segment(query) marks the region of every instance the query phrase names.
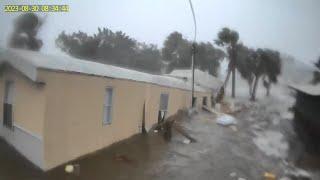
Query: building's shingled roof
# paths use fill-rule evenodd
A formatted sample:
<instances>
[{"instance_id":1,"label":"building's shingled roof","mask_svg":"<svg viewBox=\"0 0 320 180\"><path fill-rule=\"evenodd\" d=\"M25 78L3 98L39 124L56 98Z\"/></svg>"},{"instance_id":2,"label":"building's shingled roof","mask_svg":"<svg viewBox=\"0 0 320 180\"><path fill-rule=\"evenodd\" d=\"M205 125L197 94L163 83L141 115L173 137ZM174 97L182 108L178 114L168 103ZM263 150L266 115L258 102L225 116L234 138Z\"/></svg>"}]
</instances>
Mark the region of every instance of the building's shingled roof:
<instances>
[{"instance_id":1,"label":"building's shingled roof","mask_svg":"<svg viewBox=\"0 0 320 180\"><path fill-rule=\"evenodd\" d=\"M130 80L149 83L155 84L163 86L177 88L187 90L191 90L191 82L171 77L159 75L155 75L137 71L119 67L110 65L103 64L95 62L78 59L72 57L66 56L61 56L49 55L38 52L24 50L12 49L4 49L0 48L0 63L8 63L15 68L20 71L26 76L35 82L37 79L37 69L45 69L59 71L82 73L83 74L122 79ZM196 86L194 90L203 92L206 90L200 86Z\"/></svg>"}]
</instances>

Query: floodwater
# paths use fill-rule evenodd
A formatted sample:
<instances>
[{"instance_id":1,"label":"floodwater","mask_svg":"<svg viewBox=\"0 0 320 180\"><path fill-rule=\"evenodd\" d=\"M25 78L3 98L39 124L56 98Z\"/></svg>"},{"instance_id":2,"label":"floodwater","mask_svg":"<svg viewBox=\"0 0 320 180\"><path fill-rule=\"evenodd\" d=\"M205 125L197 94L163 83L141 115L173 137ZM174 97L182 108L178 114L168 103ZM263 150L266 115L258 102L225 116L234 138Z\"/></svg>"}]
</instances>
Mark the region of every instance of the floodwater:
<instances>
[{"instance_id":1,"label":"floodwater","mask_svg":"<svg viewBox=\"0 0 320 180\"><path fill-rule=\"evenodd\" d=\"M11 148L4 142L0 140L0 179L9 180L81 180L104 180L108 179L115 180L135 180L154 179L165 180L169 179L184 180L205 179L231 180L242 178L249 180L262 179L263 174L266 172L274 173L278 178L285 177L290 163L289 152L292 148L289 142L294 140L290 139L292 133L292 128L290 125L290 115L286 113L287 106L280 105L281 99L271 97L271 99L262 100L258 103L252 103L238 113L234 114L237 120L236 128L224 127L216 124L215 115L201 111L182 123L187 132L193 137L197 139L197 142L188 144L184 143L185 138L181 135L174 131L171 142L166 142L160 133L151 132L146 135L139 134L92 154L86 156L70 163L80 167L79 173L71 174L64 173L64 165L45 173L33 166ZM310 171L314 179L319 178L319 170ZM275 138L270 138L270 134Z\"/></svg>"},{"instance_id":2,"label":"floodwater","mask_svg":"<svg viewBox=\"0 0 320 180\"><path fill-rule=\"evenodd\" d=\"M10 179L14 180L29 179L68 180L77 179L144 179L145 176L144 171L155 162L162 158L163 154L168 150L168 143L163 140L162 136L152 133L153 134L145 135L140 134L115 144L107 148L88 155L69 163L80 166L79 174L68 174L64 172L65 167L63 166L58 167L50 171L45 173L35 167L20 155L6 143L2 139L0 142L0 179Z\"/></svg>"}]
</instances>

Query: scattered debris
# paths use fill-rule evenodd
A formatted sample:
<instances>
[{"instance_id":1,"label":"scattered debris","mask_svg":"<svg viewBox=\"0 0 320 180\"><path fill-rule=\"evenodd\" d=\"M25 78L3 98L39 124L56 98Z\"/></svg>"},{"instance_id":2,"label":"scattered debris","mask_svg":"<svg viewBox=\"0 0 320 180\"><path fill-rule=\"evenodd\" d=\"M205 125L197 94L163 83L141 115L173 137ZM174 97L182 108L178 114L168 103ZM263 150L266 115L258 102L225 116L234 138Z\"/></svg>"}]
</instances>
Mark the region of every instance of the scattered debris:
<instances>
[{"instance_id":1,"label":"scattered debris","mask_svg":"<svg viewBox=\"0 0 320 180\"><path fill-rule=\"evenodd\" d=\"M172 137L172 129L176 130L179 133L185 137L191 141L189 142L197 142L197 140L189 135L186 131L180 124L181 121L187 117L190 112L190 110L177 110L179 111L175 114L169 117L162 122L153 127L152 129L158 129L163 131L164 139L168 141L170 141Z\"/></svg>"},{"instance_id":2,"label":"scattered debris","mask_svg":"<svg viewBox=\"0 0 320 180\"><path fill-rule=\"evenodd\" d=\"M208 106L202 106L202 110L212 113L212 112Z\"/></svg>"},{"instance_id":3,"label":"scattered debris","mask_svg":"<svg viewBox=\"0 0 320 180\"><path fill-rule=\"evenodd\" d=\"M237 174L236 172L232 172L231 174L230 172L230 177L234 178L235 176L236 178Z\"/></svg>"},{"instance_id":4,"label":"scattered debris","mask_svg":"<svg viewBox=\"0 0 320 180\"><path fill-rule=\"evenodd\" d=\"M158 130L155 130L152 132L157 133L158 133Z\"/></svg>"},{"instance_id":5,"label":"scattered debris","mask_svg":"<svg viewBox=\"0 0 320 180\"><path fill-rule=\"evenodd\" d=\"M302 169L297 168L293 167L291 168L287 170L286 170L285 174L292 179L305 180L310 180L312 179L310 173Z\"/></svg>"},{"instance_id":6,"label":"scattered debris","mask_svg":"<svg viewBox=\"0 0 320 180\"><path fill-rule=\"evenodd\" d=\"M222 126L227 126L236 124L236 122L235 118L229 115L224 114L224 115L219 116L217 119L217 124L224 125Z\"/></svg>"},{"instance_id":7,"label":"scattered debris","mask_svg":"<svg viewBox=\"0 0 320 180\"><path fill-rule=\"evenodd\" d=\"M238 180L245 180L247 179L243 178L239 177Z\"/></svg>"},{"instance_id":8,"label":"scattered debris","mask_svg":"<svg viewBox=\"0 0 320 180\"><path fill-rule=\"evenodd\" d=\"M288 111L286 111L282 113L281 116L282 119L293 119L294 116L292 112Z\"/></svg>"},{"instance_id":9,"label":"scattered debris","mask_svg":"<svg viewBox=\"0 0 320 180\"><path fill-rule=\"evenodd\" d=\"M184 129L181 125L175 124L174 124L173 128L182 135L189 139L191 143L197 142L197 140L189 135Z\"/></svg>"},{"instance_id":10,"label":"scattered debris","mask_svg":"<svg viewBox=\"0 0 320 180\"><path fill-rule=\"evenodd\" d=\"M192 142L188 139L184 139L183 142L185 144L190 144Z\"/></svg>"},{"instance_id":11,"label":"scattered debris","mask_svg":"<svg viewBox=\"0 0 320 180\"><path fill-rule=\"evenodd\" d=\"M264 175L265 180L276 180L276 175L274 175L274 174L269 172L265 172Z\"/></svg>"},{"instance_id":12,"label":"scattered debris","mask_svg":"<svg viewBox=\"0 0 320 180\"><path fill-rule=\"evenodd\" d=\"M233 109L231 109L232 107L232 103L233 105L232 100L230 104L230 102L222 102L221 105L220 111L227 114L232 114L233 113Z\"/></svg>"},{"instance_id":13,"label":"scattered debris","mask_svg":"<svg viewBox=\"0 0 320 180\"><path fill-rule=\"evenodd\" d=\"M78 164L69 164L65 166L65 172L69 174L73 174L79 176L80 174L80 165Z\"/></svg>"},{"instance_id":14,"label":"scattered debris","mask_svg":"<svg viewBox=\"0 0 320 180\"><path fill-rule=\"evenodd\" d=\"M292 180L290 178L286 177L282 177L278 180Z\"/></svg>"},{"instance_id":15,"label":"scattered debris","mask_svg":"<svg viewBox=\"0 0 320 180\"><path fill-rule=\"evenodd\" d=\"M65 168L65 172L69 173L73 173L74 169L73 165L66 165Z\"/></svg>"},{"instance_id":16,"label":"scattered debris","mask_svg":"<svg viewBox=\"0 0 320 180\"><path fill-rule=\"evenodd\" d=\"M239 131L238 130L236 126L235 125L231 125L230 128L235 132Z\"/></svg>"},{"instance_id":17,"label":"scattered debris","mask_svg":"<svg viewBox=\"0 0 320 180\"><path fill-rule=\"evenodd\" d=\"M257 137L254 138L253 141L258 148L268 156L281 157L286 157L286 155L288 148L288 144L284 139L284 137L282 133L275 131L268 130L270 131L259 132L255 132L255 133Z\"/></svg>"}]
</instances>

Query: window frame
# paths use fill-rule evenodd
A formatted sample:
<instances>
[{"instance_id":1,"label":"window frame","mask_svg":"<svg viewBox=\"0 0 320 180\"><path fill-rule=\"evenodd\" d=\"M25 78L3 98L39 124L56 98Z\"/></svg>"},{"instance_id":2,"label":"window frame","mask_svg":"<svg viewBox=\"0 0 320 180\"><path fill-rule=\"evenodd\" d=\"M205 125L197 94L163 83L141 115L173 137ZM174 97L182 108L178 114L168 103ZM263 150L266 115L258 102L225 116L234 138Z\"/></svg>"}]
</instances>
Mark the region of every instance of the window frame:
<instances>
[{"instance_id":1,"label":"window frame","mask_svg":"<svg viewBox=\"0 0 320 180\"><path fill-rule=\"evenodd\" d=\"M4 88L3 105L3 114L2 112L3 120L2 125L7 128L13 130L14 130L14 123L13 110L15 95L15 83L14 81L9 79L4 81ZM10 120L5 119L5 112L6 114L4 107L5 109L5 104L11 105L11 109L10 114L11 112L11 117L10 121L12 122L7 122Z\"/></svg>"},{"instance_id":2,"label":"window frame","mask_svg":"<svg viewBox=\"0 0 320 180\"><path fill-rule=\"evenodd\" d=\"M106 86L104 90L104 94L103 111L103 117L102 122L103 126L112 124L113 116L114 97L114 90L115 88L111 86ZM107 103L106 100L108 94L110 89L111 91L111 96L109 98L111 97L111 102L109 99ZM107 119L107 112L109 112L108 116L109 116Z\"/></svg>"},{"instance_id":3,"label":"window frame","mask_svg":"<svg viewBox=\"0 0 320 180\"><path fill-rule=\"evenodd\" d=\"M164 92L160 93L159 107L159 111L163 111L167 112L169 108L169 102L170 94L167 92ZM166 109L162 109L162 96L165 95L167 96Z\"/></svg>"},{"instance_id":4,"label":"window frame","mask_svg":"<svg viewBox=\"0 0 320 180\"><path fill-rule=\"evenodd\" d=\"M203 96L202 99L202 106L208 106L208 97L207 96Z\"/></svg>"}]
</instances>

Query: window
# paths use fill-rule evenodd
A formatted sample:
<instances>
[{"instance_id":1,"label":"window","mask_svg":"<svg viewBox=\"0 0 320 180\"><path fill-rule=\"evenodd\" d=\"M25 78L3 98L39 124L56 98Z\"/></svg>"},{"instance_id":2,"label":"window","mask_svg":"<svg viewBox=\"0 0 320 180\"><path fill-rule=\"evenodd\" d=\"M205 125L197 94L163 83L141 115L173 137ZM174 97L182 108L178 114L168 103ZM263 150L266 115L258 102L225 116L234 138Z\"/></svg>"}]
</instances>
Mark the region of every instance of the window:
<instances>
[{"instance_id":1,"label":"window","mask_svg":"<svg viewBox=\"0 0 320 180\"><path fill-rule=\"evenodd\" d=\"M213 96L211 96L211 106L214 107L215 105L215 101Z\"/></svg>"},{"instance_id":2,"label":"window","mask_svg":"<svg viewBox=\"0 0 320 180\"><path fill-rule=\"evenodd\" d=\"M169 98L169 94L165 93L162 93L160 96L159 112L158 113L158 123L159 123L163 122L166 116L166 114L168 110L168 104Z\"/></svg>"},{"instance_id":3,"label":"window","mask_svg":"<svg viewBox=\"0 0 320 180\"><path fill-rule=\"evenodd\" d=\"M5 89L3 111L3 122L4 126L8 127L9 128L13 128L13 118L12 114L13 108L13 103L14 89L14 85L13 81L6 81L5 84Z\"/></svg>"},{"instance_id":4,"label":"window","mask_svg":"<svg viewBox=\"0 0 320 180\"><path fill-rule=\"evenodd\" d=\"M197 97L193 97L192 100L192 107L195 107L197 104Z\"/></svg>"},{"instance_id":5,"label":"window","mask_svg":"<svg viewBox=\"0 0 320 180\"><path fill-rule=\"evenodd\" d=\"M202 105L205 106L207 106L207 97L203 97L202 101Z\"/></svg>"},{"instance_id":6,"label":"window","mask_svg":"<svg viewBox=\"0 0 320 180\"><path fill-rule=\"evenodd\" d=\"M106 88L104 103L104 114L103 123L104 125L109 124L111 124L112 120L112 110L113 94L113 88L109 87L110 88Z\"/></svg>"},{"instance_id":7,"label":"window","mask_svg":"<svg viewBox=\"0 0 320 180\"><path fill-rule=\"evenodd\" d=\"M167 111L168 110L168 106L169 94L165 93L162 93L160 96L160 110L163 111Z\"/></svg>"}]
</instances>

